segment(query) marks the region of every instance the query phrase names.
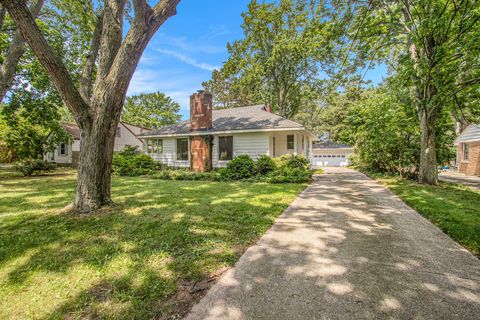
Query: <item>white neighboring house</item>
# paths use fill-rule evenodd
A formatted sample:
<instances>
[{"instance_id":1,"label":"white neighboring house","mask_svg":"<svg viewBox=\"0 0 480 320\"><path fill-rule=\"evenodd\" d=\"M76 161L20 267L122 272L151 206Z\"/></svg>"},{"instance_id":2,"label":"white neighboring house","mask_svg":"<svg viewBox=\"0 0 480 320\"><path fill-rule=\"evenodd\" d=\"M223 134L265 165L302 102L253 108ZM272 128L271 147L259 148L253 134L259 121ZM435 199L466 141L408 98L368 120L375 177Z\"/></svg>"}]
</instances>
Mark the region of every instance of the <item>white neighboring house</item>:
<instances>
[{"instance_id":1,"label":"white neighboring house","mask_svg":"<svg viewBox=\"0 0 480 320\"><path fill-rule=\"evenodd\" d=\"M212 168L225 167L229 160L239 155L248 154L255 160L261 155L276 157L286 154L298 154L310 157L312 150L312 144L318 137L306 129L303 125L282 117L271 112L270 108L260 105L213 110L211 94L201 91L190 96L190 119L177 124L160 128L147 133L143 133L139 137L145 140L145 152L154 159L170 167L189 167L197 171L203 171Z\"/></svg>"},{"instance_id":2,"label":"white neighboring house","mask_svg":"<svg viewBox=\"0 0 480 320\"><path fill-rule=\"evenodd\" d=\"M312 166L317 167L324 167L331 166L336 167L341 166L345 166L349 165L349 157L353 152L353 148L347 145L339 144L329 141L324 141L322 142L314 143L311 161Z\"/></svg>"},{"instance_id":3,"label":"white neighboring house","mask_svg":"<svg viewBox=\"0 0 480 320\"><path fill-rule=\"evenodd\" d=\"M80 130L76 124L66 124L67 123L61 125L72 138L72 143L60 143L53 152L47 153L44 157L45 160L59 164L63 164L76 166L79 160L80 142ZM139 150L143 150L143 140L136 135L151 131L150 129L130 124L124 122L120 122L116 129L116 132L114 144L114 152L120 151L127 146L137 146Z\"/></svg>"}]
</instances>

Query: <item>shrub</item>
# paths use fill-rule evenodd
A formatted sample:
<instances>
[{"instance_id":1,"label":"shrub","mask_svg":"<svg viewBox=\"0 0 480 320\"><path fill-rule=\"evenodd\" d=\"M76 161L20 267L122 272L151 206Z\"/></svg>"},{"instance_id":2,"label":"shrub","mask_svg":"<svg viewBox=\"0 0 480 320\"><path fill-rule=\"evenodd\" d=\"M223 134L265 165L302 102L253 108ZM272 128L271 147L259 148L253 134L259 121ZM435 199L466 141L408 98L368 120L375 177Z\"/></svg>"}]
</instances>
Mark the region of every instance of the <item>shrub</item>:
<instances>
[{"instance_id":1,"label":"shrub","mask_svg":"<svg viewBox=\"0 0 480 320\"><path fill-rule=\"evenodd\" d=\"M113 173L123 176L135 176L148 174L155 170L157 166L156 162L149 156L145 154L140 153L135 147L126 147L125 149L113 155L112 165Z\"/></svg>"},{"instance_id":2,"label":"shrub","mask_svg":"<svg viewBox=\"0 0 480 320\"><path fill-rule=\"evenodd\" d=\"M50 163L40 159L28 159L23 161L22 161L15 164L15 170L20 172L25 176L30 176L35 173L45 171L49 171L53 170L57 167L54 163Z\"/></svg>"},{"instance_id":3,"label":"shrub","mask_svg":"<svg viewBox=\"0 0 480 320\"><path fill-rule=\"evenodd\" d=\"M225 179L238 180L249 178L253 176L255 171L254 172L255 163L249 155L239 155L232 160L228 162L227 167L223 170L222 170L221 174Z\"/></svg>"},{"instance_id":4,"label":"shrub","mask_svg":"<svg viewBox=\"0 0 480 320\"><path fill-rule=\"evenodd\" d=\"M305 156L301 155L291 155L287 154L282 156L278 158L280 168L281 167L285 167L285 166L292 169L297 168L301 169L306 170L309 168L309 161Z\"/></svg>"},{"instance_id":5,"label":"shrub","mask_svg":"<svg viewBox=\"0 0 480 320\"><path fill-rule=\"evenodd\" d=\"M265 176L272 172L276 169L276 165L275 161L269 156L267 155L263 155L259 157L255 163L255 168L254 166L255 174L258 175Z\"/></svg>"}]
</instances>

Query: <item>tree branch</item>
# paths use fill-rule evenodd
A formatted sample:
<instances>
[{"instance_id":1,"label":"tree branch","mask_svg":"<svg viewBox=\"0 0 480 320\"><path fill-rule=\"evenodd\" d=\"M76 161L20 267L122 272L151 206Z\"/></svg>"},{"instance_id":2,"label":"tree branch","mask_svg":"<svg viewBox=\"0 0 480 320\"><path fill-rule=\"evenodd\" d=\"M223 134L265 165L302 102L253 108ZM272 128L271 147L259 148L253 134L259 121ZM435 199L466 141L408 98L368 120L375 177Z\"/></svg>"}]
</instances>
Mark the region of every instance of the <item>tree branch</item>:
<instances>
[{"instance_id":1,"label":"tree branch","mask_svg":"<svg viewBox=\"0 0 480 320\"><path fill-rule=\"evenodd\" d=\"M13 38L11 43L7 50L4 60L0 68L0 102L1 102L10 88L14 79L15 75L16 68L19 61L25 51L25 41L18 31L14 31ZM37 0L30 10L32 17L37 17L39 14L44 3L44 0ZM3 15L1 23L3 24L3 21L5 14L6 9L3 5L1 10Z\"/></svg>"},{"instance_id":2,"label":"tree branch","mask_svg":"<svg viewBox=\"0 0 480 320\"><path fill-rule=\"evenodd\" d=\"M126 1L127 0L107 0L104 8L102 32L100 41L98 73L95 85L107 77L114 60L122 43L123 21L123 17Z\"/></svg>"},{"instance_id":3,"label":"tree branch","mask_svg":"<svg viewBox=\"0 0 480 320\"><path fill-rule=\"evenodd\" d=\"M88 105L83 99L76 88L66 68L61 59L57 56L55 52L45 39L41 31L23 1L11 0L0 0L0 1L7 9L12 19L23 37L28 43L37 57L52 79L58 91L64 102L76 118L78 124L82 126L83 122L90 119L90 109Z\"/></svg>"},{"instance_id":4,"label":"tree branch","mask_svg":"<svg viewBox=\"0 0 480 320\"><path fill-rule=\"evenodd\" d=\"M87 54L85 63L82 72L80 80L80 93L82 97L86 102L90 102L90 95L92 83L92 75L96 60L98 55L100 44L100 40L102 32L103 22L103 12L98 18L96 23L95 28L91 42L91 47L89 53Z\"/></svg>"}]
</instances>

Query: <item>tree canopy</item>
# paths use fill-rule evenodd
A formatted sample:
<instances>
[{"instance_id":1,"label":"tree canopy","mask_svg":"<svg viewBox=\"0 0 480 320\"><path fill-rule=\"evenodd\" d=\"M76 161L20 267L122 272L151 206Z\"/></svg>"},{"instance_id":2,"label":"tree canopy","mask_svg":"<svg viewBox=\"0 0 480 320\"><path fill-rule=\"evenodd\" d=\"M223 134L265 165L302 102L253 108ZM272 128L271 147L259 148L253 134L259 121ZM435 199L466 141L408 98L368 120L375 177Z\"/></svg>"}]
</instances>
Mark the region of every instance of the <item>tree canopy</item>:
<instances>
[{"instance_id":1,"label":"tree canopy","mask_svg":"<svg viewBox=\"0 0 480 320\"><path fill-rule=\"evenodd\" d=\"M122 120L129 123L150 128L156 128L177 123L181 119L181 115L178 113L180 109L180 105L162 92L155 92L153 93L144 93L126 98L122 114Z\"/></svg>"}]
</instances>

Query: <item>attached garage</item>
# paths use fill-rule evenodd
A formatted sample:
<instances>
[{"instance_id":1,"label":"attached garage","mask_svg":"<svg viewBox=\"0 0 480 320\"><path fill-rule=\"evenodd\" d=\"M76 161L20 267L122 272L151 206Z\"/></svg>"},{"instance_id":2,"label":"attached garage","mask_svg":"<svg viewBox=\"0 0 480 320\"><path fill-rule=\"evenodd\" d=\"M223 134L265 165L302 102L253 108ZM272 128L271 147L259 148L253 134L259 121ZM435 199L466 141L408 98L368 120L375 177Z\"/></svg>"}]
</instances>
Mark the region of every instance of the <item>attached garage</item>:
<instances>
[{"instance_id":1,"label":"attached garage","mask_svg":"<svg viewBox=\"0 0 480 320\"><path fill-rule=\"evenodd\" d=\"M338 144L331 142L322 142L318 143L314 143L312 151L312 155L310 160L313 167L325 167L330 166L334 167L343 166L347 166L349 163L349 157L353 152L353 148L347 145Z\"/></svg>"}]
</instances>

